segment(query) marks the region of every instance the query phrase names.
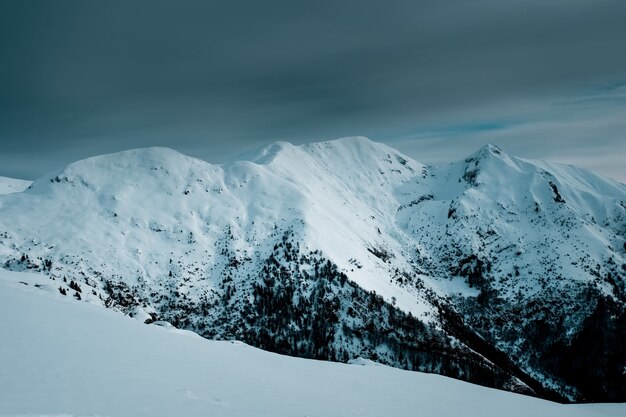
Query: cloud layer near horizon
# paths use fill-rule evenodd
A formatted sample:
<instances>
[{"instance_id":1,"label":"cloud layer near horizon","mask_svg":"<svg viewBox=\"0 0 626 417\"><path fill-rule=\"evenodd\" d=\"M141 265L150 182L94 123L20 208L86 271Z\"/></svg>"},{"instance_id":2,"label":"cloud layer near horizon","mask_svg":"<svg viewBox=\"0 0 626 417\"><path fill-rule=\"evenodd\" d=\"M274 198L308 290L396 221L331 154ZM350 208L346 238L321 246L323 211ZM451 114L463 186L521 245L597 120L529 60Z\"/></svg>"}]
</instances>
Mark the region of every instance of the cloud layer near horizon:
<instances>
[{"instance_id":1,"label":"cloud layer near horizon","mask_svg":"<svg viewBox=\"0 0 626 417\"><path fill-rule=\"evenodd\" d=\"M225 2L145 0L91 2L63 0L55 1L0 2L0 51L4 63L0 68L0 174L31 178L82 157L129 148L154 145L169 146L215 163L244 149L278 139L299 143L360 134L387 143L428 164L460 158L488 141L498 143L515 155L577 163L626 182L626 171L619 157L625 154L626 102L623 83L626 78L626 2L609 0L491 0L409 1L307 2L281 1L269 3L240 0Z\"/></svg>"}]
</instances>

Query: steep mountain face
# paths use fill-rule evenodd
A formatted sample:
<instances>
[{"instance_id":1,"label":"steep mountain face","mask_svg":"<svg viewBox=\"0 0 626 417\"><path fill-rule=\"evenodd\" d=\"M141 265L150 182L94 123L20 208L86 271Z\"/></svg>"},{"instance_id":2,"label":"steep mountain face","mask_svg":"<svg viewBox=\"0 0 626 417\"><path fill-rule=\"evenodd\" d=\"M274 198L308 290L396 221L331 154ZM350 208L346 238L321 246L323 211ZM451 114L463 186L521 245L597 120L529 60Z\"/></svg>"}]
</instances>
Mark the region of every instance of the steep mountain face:
<instances>
[{"instance_id":1,"label":"steep mountain face","mask_svg":"<svg viewBox=\"0 0 626 417\"><path fill-rule=\"evenodd\" d=\"M564 400L626 400L625 303L626 299L626 186L576 168L514 158L491 144L462 161L439 167L426 167L388 147L361 137L299 146L279 143L251 152L228 164L214 165L162 148L141 149L82 160L34 182L26 191L0 196L0 259L6 269L43 271L68 296L118 309L143 320L164 319L210 338L243 340L258 347L296 356L345 361L361 356L406 369L434 372L490 386Z\"/></svg>"},{"instance_id":2,"label":"steep mountain face","mask_svg":"<svg viewBox=\"0 0 626 417\"><path fill-rule=\"evenodd\" d=\"M463 294L450 294L451 303L464 317L466 323L492 345L505 352L530 374L550 385L574 388L569 395L588 400L601 398L622 399L626 397L624 367L626 352L621 342L626 333L624 307L626 212L624 185L604 179L584 170L511 157L491 144L461 162L431 170L432 182L426 187L406 186L406 206L419 201L419 209L407 210L401 214L400 222L425 254L426 261L420 263L430 276L462 277L477 293L474 298Z\"/></svg>"}]
</instances>

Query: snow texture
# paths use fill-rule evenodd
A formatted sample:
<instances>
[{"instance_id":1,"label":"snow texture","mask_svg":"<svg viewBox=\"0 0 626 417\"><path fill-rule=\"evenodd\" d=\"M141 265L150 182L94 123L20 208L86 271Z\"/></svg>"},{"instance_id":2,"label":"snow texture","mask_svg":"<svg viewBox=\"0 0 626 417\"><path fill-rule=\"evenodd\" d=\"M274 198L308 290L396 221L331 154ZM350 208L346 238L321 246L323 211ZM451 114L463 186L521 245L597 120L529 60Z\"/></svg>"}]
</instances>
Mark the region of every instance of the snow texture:
<instances>
[{"instance_id":1,"label":"snow texture","mask_svg":"<svg viewBox=\"0 0 626 417\"><path fill-rule=\"evenodd\" d=\"M626 282L622 268L626 263L626 186L575 167L517 158L490 144L457 163L428 168L386 145L358 137L296 146L282 141L247 153L223 165L213 165L166 148L139 149L84 159L37 180L26 190L0 196L0 261L6 269L36 271L49 275L52 284L85 302L108 306L145 321L151 314L216 338L231 339L237 323L227 321L258 301L254 289L262 283L258 274L286 240L299 250L296 255L328 260L353 283L380 296L399 309L441 329L435 302L462 312L468 325L545 385L557 388L568 398L586 398L573 387L553 380L546 369L536 366L538 347L528 341L536 322L540 322L566 346L578 335L601 297L622 306L626 300ZM339 331L334 343L347 351L351 360L363 355L361 343L339 342ZM313 274L311 265L278 258L279 265ZM79 295L69 287L70 280L84 289ZM339 322L350 324L352 319L342 313ZM2 179L4 189L15 183ZM378 347L377 354L384 357L385 347Z\"/></svg>"},{"instance_id":2,"label":"snow texture","mask_svg":"<svg viewBox=\"0 0 626 417\"><path fill-rule=\"evenodd\" d=\"M221 416L225 417L296 416L407 416L424 415L445 417L482 416L520 416L553 417L614 416L626 414L625 404L564 405L478 386L435 375L404 371L384 366L364 366L372 363L362 360L350 365L286 357L259 350L238 342L209 341L190 332L168 327L142 324L113 311L85 303L73 302L47 286L48 280L37 274L0 271L0 416L97 416L120 417Z\"/></svg>"},{"instance_id":3,"label":"snow texture","mask_svg":"<svg viewBox=\"0 0 626 417\"><path fill-rule=\"evenodd\" d=\"M17 192L21 192L28 188L32 183L32 181L23 180L4 177L0 177L0 194L8 194Z\"/></svg>"}]
</instances>

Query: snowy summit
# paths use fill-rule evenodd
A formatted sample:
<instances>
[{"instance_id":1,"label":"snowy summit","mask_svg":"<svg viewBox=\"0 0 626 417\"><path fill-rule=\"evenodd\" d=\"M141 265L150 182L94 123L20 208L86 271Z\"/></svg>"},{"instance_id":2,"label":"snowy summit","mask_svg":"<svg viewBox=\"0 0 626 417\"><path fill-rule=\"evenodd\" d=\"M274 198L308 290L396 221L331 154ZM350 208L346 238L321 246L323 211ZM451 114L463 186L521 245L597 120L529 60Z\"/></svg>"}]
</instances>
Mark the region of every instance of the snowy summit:
<instances>
[{"instance_id":1,"label":"snowy summit","mask_svg":"<svg viewBox=\"0 0 626 417\"><path fill-rule=\"evenodd\" d=\"M370 360L399 368L440 374L487 386L559 401L625 401L624 352L626 236L626 186L576 167L518 158L491 144L462 160L441 166L426 166L385 145L358 137L298 146L280 142L243 154L223 165L213 165L166 148L139 149L82 160L36 180L23 191L0 196L0 261L6 270L35 272L47 276L49 286L65 297L118 310L143 322L164 321L211 339L239 340L260 348L287 355L343 362Z\"/></svg>"}]
</instances>

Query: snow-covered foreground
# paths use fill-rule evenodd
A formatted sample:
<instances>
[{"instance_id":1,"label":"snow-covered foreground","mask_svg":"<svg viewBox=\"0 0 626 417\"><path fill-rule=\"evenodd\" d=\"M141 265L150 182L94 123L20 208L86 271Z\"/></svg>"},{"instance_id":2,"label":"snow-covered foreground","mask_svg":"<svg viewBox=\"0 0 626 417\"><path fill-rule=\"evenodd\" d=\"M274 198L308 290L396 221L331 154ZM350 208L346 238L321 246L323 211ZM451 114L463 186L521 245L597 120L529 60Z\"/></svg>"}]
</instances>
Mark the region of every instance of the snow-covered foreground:
<instances>
[{"instance_id":1,"label":"snow-covered foreground","mask_svg":"<svg viewBox=\"0 0 626 417\"><path fill-rule=\"evenodd\" d=\"M237 342L218 342L205 340L190 332L141 323L110 310L86 303L73 302L61 295L47 278L34 274L11 272L0 270L0 415L143 416L392 416L609 416L626 415L626 404L562 405L506 392L489 389L439 376L399 370L383 366L359 366L300 359L268 353Z\"/></svg>"}]
</instances>

